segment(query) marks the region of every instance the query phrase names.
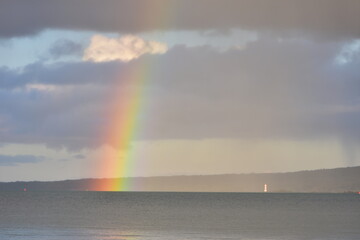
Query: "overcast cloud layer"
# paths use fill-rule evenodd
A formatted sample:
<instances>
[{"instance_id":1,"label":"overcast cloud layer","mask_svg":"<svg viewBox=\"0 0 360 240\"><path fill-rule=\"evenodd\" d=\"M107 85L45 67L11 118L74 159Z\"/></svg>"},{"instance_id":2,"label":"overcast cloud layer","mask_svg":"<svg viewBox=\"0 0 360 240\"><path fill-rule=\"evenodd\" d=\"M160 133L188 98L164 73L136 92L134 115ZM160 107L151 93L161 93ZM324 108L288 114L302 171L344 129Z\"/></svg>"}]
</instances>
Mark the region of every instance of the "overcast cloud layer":
<instances>
[{"instance_id":1,"label":"overcast cloud layer","mask_svg":"<svg viewBox=\"0 0 360 240\"><path fill-rule=\"evenodd\" d=\"M42 30L54 29L90 30L104 32L114 32L131 33L155 30L207 30L212 29L222 32L234 28L265 31L275 31L279 33L300 35L307 34L328 39L359 38L360 34L359 24L360 20L360 2L356 0L256 0L175 0L157 0L147 1L137 0L127 1L107 0L103 1L91 0L79 0L75 2L71 0L57 1L29 0L2 0L0 11L0 37L4 38L37 34Z\"/></svg>"},{"instance_id":2,"label":"overcast cloud layer","mask_svg":"<svg viewBox=\"0 0 360 240\"><path fill-rule=\"evenodd\" d=\"M203 166L208 163L208 173L232 170L231 166L217 162L226 151L239 172L249 166L248 171L255 171L266 164L270 172L272 163L283 157L277 165L286 166L287 156L295 156L298 149L307 149L307 166L320 167L333 155L332 166L343 158L348 160L347 166L359 163L360 120L360 0L201 0L107 1L81 0L75 1L5 0L0 3L0 38L11 50L13 38L17 37L17 45L25 38L27 43L16 50L24 50L24 59L38 59L21 68L0 66L0 144L44 145L57 151L62 148L71 152L71 159L57 164L70 167L74 178L88 158L88 153L97 151L106 145L115 146L117 142L103 135L111 129L113 112L122 96L130 89L143 89L142 107L138 117L140 129L135 139L139 149L153 156L152 164L153 174L166 174L169 168L179 165L168 173L177 174L176 170L206 173ZM44 168L55 169L51 161L24 153L14 147L12 154L0 152L0 166L11 166L14 172L23 163L43 164ZM141 71L148 65L145 84L139 84L124 77L129 69ZM39 35L37 41L46 43L39 57L31 44L31 37L47 30L53 31L47 35ZM170 38L149 39L160 34L172 30L171 36L182 36L183 45ZM192 148L196 143L200 150L182 160L181 147ZM252 31L239 36L239 44L224 39L234 37L232 29ZM203 35L192 45L192 35L177 30L190 30ZM330 153L321 148L321 142L337 150ZM291 164L301 170L300 156ZM217 157L210 158L206 149L210 146ZM71 30L60 36L58 30ZM249 151L242 159L241 152ZM258 156L257 146L263 150ZM177 162L168 158L173 154ZM310 157L323 156L321 160ZM214 35L223 37L215 40ZM272 151L277 153L268 158ZM81 41L83 35L89 38ZM18 54L19 62L23 54Z\"/></svg>"},{"instance_id":3,"label":"overcast cloud layer","mask_svg":"<svg viewBox=\"0 0 360 240\"><path fill-rule=\"evenodd\" d=\"M251 138L275 137L298 138L327 137L356 138L360 137L359 118L360 97L358 76L360 59L356 58L352 62L342 66L336 66L334 59L341 48L336 44L325 44L292 40L285 42L279 42L272 39L262 39L251 44L244 50L233 50L222 53L207 47L194 48L176 47L163 56L149 56L128 63L112 62L99 64L86 62L45 65L39 63L27 66L21 71L5 69L0 69L1 123L1 141L25 141L45 143L53 143L72 146L77 140L84 147L90 143L111 113L106 113L106 107L114 85L127 84L119 77L127 67L140 64L150 58L159 66L146 87L148 92L147 106L148 130L140 136L145 139L188 138L214 138L218 137Z\"/></svg>"}]
</instances>

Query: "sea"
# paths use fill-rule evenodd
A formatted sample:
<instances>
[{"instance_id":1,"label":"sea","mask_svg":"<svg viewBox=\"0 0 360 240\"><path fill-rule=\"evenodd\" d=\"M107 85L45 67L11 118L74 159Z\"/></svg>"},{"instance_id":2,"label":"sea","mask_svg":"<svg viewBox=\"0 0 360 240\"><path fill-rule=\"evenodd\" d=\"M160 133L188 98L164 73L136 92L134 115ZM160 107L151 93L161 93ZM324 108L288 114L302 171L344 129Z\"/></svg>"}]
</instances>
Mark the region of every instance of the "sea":
<instances>
[{"instance_id":1,"label":"sea","mask_svg":"<svg viewBox=\"0 0 360 240\"><path fill-rule=\"evenodd\" d=\"M205 240L209 239L270 240L298 240L302 239L331 240L360 240L360 194L351 193L341 194L289 193L192 193L170 192L27 192L0 192L0 240L133 240Z\"/></svg>"}]
</instances>

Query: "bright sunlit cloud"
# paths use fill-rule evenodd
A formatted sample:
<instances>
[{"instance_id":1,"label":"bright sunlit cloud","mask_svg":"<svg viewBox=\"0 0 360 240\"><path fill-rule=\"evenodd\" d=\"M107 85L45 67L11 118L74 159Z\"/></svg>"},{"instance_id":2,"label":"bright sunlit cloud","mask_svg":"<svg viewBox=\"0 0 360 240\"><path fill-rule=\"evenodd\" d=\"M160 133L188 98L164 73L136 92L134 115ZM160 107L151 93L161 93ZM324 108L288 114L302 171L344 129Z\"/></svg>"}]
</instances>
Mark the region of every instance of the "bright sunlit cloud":
<instances>
[{"instance_id":1,"label":"bright sunlit cloud","mask_svg":"<svg viewBox=\"0 0 360 240\"><path fill-rule=\"evenodd\" d=\"M105 36L99 35L94 35L91 40L90 44L85 50L83 58L84 61L103 62L118 60L124 62L128 62L134 59L136 59L145 54L164 54L168 49L166 44L154 41L147 41L139 37L132 35L128 35L118 38L110 38Z\"/></svg>"}]
</instances>

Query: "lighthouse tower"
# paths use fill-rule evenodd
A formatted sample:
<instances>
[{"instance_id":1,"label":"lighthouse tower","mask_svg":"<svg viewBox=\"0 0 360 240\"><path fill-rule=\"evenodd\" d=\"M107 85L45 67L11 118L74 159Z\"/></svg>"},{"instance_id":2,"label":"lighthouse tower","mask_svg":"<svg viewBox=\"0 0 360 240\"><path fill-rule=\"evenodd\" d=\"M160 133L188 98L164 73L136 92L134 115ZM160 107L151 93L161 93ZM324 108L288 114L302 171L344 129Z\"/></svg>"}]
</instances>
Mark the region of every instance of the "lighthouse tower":
<instances>
[{"instance_id":1,"label":"lighthouse tower","mask_svg":"<svg viewBox=\"0 0 360 240\"><path fill-rule=\"evenodd\" d=\"M264 192L267 192L267 184L264 184Z\"/></svg>"}]
</instances>

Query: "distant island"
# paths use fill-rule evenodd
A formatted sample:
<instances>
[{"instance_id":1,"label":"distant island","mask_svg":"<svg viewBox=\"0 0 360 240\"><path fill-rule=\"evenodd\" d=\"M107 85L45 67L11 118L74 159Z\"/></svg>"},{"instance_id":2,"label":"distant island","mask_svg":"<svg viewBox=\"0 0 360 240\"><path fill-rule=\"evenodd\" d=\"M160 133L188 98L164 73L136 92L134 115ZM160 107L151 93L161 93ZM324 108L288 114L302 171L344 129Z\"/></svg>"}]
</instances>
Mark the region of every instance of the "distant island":
<instances>
[{"instance_id":1,"label":"distant island","mask_svg":"<svg viewBox=\"0 0 360 240\"><path fill-rule=\"evenodd\" d=\"M262 173L240 174L205 175L183 176L138 177L133 177L128 179L132 184L131 191L168 191L191 192L263 192L265 183L269 192L328 192L332 193L353 192L360 192L360 166L354 167L316 170L281 173ZM93 186L109 181L113 181L113 179L81 179L77 180L51 181L42 182L38 181L22 182L0 182L0 191L24 191L24 187L28 191L93 191L97 190Z\"/></svg>"}]
</instances>

